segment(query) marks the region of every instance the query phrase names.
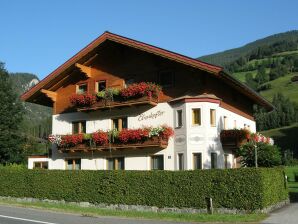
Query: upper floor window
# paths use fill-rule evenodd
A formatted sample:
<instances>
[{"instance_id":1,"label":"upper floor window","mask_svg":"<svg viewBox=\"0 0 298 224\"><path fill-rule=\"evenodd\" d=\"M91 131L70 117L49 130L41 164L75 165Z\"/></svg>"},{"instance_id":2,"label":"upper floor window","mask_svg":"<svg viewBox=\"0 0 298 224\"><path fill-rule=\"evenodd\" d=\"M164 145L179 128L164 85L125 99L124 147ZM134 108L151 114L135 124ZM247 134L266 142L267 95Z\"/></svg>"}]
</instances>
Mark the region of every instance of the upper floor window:
<instances>
[{"instance_id":1,"label":"upper floor window","mask_svg":"<svg viewBox=\"0 0 298 224\"><path fill-rule=\"evenodd\" d=\"M162 71L160 72L159 73L158 78L159 84L163 87L173 87L174 85L174 73L171 71Z\"/></svg>"},{"instance_id":2,"label":"upper floor window","mask_svg":"<svg viewBox=\"0 0 298 224\"><path fill-rule=\"evenodd\" d=\"M107 169L110 170L123 170L125 169L124 162L124 157L118 157L116 158L108 158L107 161Z\"/></svg>"},{"instance_id":3,"label":"upper floor window","mask_svg":"<svg viewBox=\"0 0 298 224\"><path fill-rule=\"evenodd\" d=\"M192 109L192 125L201 125L201 109L199 108L195 108L197 109Z\"/></svg>"},{"instance_id":4,"label":"upper floor window","mask_svg":"<svg viewBox=\"0 0 298 224\"><path fill-rule=\"evenodd\" d=\"M216 110L214 109L210 109L210 125L214 127L216 126Z\"/></svg>"},{"instance_id":5,"label":"upper floor window","mask_svg":"<svg viewBox=\"0 0 298 224\"><path fill-rule=\"evenodd\" d=\"M78 94L82 94L87 93L88 87L87 83L82 83L84 84L78 84L77 86L76 93Z\"/></svg>"},{"instance_id":6,"label":"upper floor window","mask_svg":"<svg viewBox=\"0 0 298 224\"><path fill-rule=\"evenodd\" d=\"M106 89L106 80L100 80L96 82L96 89L95 87L96 92L98 92L102 91Z\"/></svg>"},{"instance_id":7,"label":"upper floor window","mask_svg":"<svg viewBox=\"0 0 298 224\"><path fill-rule=\"evenodd\" d=\"M124 86L125 88L134 83L136 81L132 78L128 79L125 79L124 84Z\"/></svg>"},{"instance_id":8,"label":"upper floor window","mask_svg":"<svg viewBox=\"0 0 298 224\"><path fill-rule=\"evenodd\" d=\"M128 127L127 117L123 117L121 118L116 118L112 119L112 129L117 129L115 130L121 131L123 129L129 128Z\"/></svg>"},{"instance_id":9,"label":"upper floor window","mask_svg":"<svg viewBox=\"0 0 298 224\"><path fill-rule=\"evenodd\" d=\"M80 170L81 168L81 159L67 159L66 162L66 169L69 170Z\"/></svg>"},{"instance_id":10,"label":"upper floor window","mask_svg":"<svg viewBox=\"0 0 298 224\"><path fill-rule=\"evenodd\" d=\"M176 127L179 128L183 126L183 114L182 110L177 110L176 113Z\"/></svg>"},{"instance_id":11,"label":"upper floor window","mask_svg":"<svg viewBox=\"0 0 298 224\"><path fill-rule=\"evenodd\" d=\"M228 127L228 119L225 115L223 118L223 128L225 131Z\"/></svg>"},{"instance_id":12,"label":"upper floor window","mask_svg":"<svg viewBox=\"0 0 298 224\"><path fill-rule=\"evenodd\" d=\"M75 134L86 133L86 121L75 121L77 122L72 122L72 133Z\"/></svg>"}]
</instances>

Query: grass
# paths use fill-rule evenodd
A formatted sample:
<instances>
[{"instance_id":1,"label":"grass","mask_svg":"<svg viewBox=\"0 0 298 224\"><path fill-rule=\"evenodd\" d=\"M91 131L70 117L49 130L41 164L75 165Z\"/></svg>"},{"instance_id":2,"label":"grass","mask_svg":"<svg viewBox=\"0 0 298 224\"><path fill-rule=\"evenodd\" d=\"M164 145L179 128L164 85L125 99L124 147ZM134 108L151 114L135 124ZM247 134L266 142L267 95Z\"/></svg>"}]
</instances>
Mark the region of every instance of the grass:
<instances>
[{"instance_id":1,"label":"grass","mask_svg":"<svg viewBox=\"0 0 298 224\"><path fill-rule=\"evenodd\" d=\"M298 127L298 123L295 123L289 126L273 129L272 129L265 131L260 132L266 136L271 137L274 139L275 144L279 146L280 148L284 150L289 149L293 150L295 156L298 156L298 146L297 139Z\"/></svg>"},{"instance_id":2,"label":"grass","mask_svg":"<svg viewBox=\"0 0 298 224\"><path fill-rule=\"evenodd\" d=\"M273 54L273 57L279 56L294 55L298 54L298 50L294 51L287 51L279 53Z\"/></svg>"},{"instance_id":3,"label":"grass","mask_svg":"<svg viewBox=\"0 0 298 224\"><path fill-rule=\"evenodd\" d=\"M285 96L291 99L291 101L298 103L298 85L297 83L293 83L290 81L294 74L289 74L269 82L267 82L271 84L272 88L268 90L260 92L260 94L266 98L267 100L272 101L274 95L279 92L282 92L284 96Z\"/></svg>"},{"instance_id":4,"label":"grass","mask_svg":"<svg viewBox=\"0 0 298 224\"><path fill-rule=\"evenodd\" d=\"M18 202L14 199L0 199L0 204L22 207L30 208L34 208L59 212L80 214L83 216L113 216L130 218L139 219L143 219L164 220L182 222L228 222L232 223L247 222L258 222L266 218L268 216L265 214L259 214L255 213L249 214L203 214L178 213L174 213L168 212L162 213L152 212L130 211L126 211L114 210L98 208L91 207L87 208L76 205L69 204L42 202Z\"/></svg>"},{"instance_id":5,"label":"grass","mask_svg":"<svg viewBox=\"0 0 298 224\"><path fill-rule=\"evenodd\" d=\"M294 174L297 173L298 173L298 166L288 166L290 167L286 167L286 174L288 177L288 181L289 193L291 202L298 202L298 182L295 182L295 179Z\"/></svg>"}]
</instances>

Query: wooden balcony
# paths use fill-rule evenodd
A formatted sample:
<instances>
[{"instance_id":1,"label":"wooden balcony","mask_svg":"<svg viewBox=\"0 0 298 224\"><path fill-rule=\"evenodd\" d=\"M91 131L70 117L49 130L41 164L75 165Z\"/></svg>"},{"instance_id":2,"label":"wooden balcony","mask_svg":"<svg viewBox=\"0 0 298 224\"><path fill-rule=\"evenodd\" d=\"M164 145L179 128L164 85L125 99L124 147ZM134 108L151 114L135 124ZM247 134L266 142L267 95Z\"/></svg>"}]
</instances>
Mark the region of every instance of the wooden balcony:
<instances>
[{"instance_id":1,"label":"wooden balcony","mask_svg":"<svg viewBox=\"0 0 298 224\"><path fill-rule=\"evenodd\" d=\"M117 98L112 101L110 100L105 100L103 99L98 101L92 105L87 107L77 107L77 111L84 112L86 112L98 110L102 110L114 108L119 108L136 106L147 105L152 106L156 106L158 103L158 97L154 97L144 96L143 97L131 99L126 100Z\"/></svg>"},{"instance_id":2,"label":"wooden balcony","mask_svg":"<svg viewBox=\"0 0 298 224\"><path fill-rule=\"evenodd\" d=\"M168 144L168 140L163 139L160 137L155 136L150 139L146 140L142 142L132 143L123 144L117 143L112 143L104 145L96 146L90 145L89 142L83 143L84 144L79 144L73 147L67 148L58 148L59 152L64 153L87 152L85 153L92 152L96 152L96 151L100 152L112 150L140 149L145 148L156 148L163 149L167 148Z\"/></svg>"},{"instance_id":3,"label":"wooden balcony","mask_svg":"<svg viewBox=\"0 0 298 224\"><path fill-rule=\"evenodd\" d=\"M250 140L246 139L241 139L234 137L224 137L226 138L221 138L221 142L223 147L223 149L236 150L243 144L247 143Z\"/></svg>"}]
</instances>

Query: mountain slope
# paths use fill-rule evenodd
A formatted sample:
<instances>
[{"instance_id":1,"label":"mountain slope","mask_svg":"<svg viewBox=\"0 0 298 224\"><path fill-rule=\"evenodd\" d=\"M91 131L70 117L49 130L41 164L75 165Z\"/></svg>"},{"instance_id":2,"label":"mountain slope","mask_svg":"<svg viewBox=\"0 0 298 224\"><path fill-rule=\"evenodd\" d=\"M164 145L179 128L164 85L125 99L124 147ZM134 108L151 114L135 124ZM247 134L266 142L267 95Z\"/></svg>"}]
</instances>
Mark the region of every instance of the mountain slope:
<instances>
[{"instance_id":1,"label":"mountain slope","mask_svg":"<svg viewBox=\"0 0 298 224\"><path fill-rule=\"evenodd\" d=\"M234 61L241 57L245 56L248 52L255 50L259 47L266 45L270 45L280 41L297 41L298 39L298 30L292 30L294 31L290 31L273 35L255 41L247 44L241 47L232 49L225 51L209 55L199 57L198 59L203 61L206 62L221 66L225 66L225 65Z\"/></svg>"},{"instance_id":2,"label":"mountain slope","mask_svg":"<svg viewBox=\"0 0 298 224\"><path fill-rule=\"evenodd\" d=\"M24 120L22 124L22 132L29 136L42 137L47 134L51 133L51 108L31 103L23 102L25 110L24 116ZM36 75L28 73L10 73L11 80L13 84L14 89L19 96L30 88L38 83L40 81Z\"/></svg>"}]
</instances>

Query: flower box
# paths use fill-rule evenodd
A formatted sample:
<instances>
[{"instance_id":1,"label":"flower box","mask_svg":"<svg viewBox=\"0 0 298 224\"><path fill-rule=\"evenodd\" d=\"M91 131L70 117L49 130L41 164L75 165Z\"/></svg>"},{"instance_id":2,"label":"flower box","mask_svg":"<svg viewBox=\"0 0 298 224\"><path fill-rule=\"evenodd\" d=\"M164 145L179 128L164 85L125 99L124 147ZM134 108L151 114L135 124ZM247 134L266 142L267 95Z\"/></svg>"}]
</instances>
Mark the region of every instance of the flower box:
<instances>
[{"instance_id":1,"label":"flower box","mask_svg":"<svg viewBox=\"0 0 298 224\"><path fill-rule=\"evenodd\" d=\"M90 106L81 107L77 107L77 110L80 111L88 111L113 108L127 107L132 106L149 105L156 106L158 103L158 97L154 96L141 96L143 97L128 99L126 100L122 98L116 98L112 101L101 99L99 100L95 103Z\"/></svg>"}]
</instances>

